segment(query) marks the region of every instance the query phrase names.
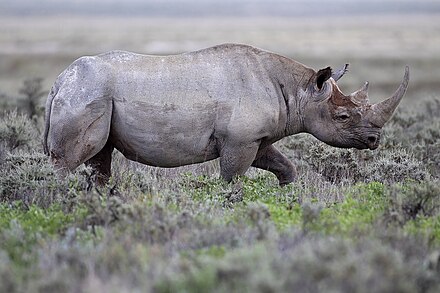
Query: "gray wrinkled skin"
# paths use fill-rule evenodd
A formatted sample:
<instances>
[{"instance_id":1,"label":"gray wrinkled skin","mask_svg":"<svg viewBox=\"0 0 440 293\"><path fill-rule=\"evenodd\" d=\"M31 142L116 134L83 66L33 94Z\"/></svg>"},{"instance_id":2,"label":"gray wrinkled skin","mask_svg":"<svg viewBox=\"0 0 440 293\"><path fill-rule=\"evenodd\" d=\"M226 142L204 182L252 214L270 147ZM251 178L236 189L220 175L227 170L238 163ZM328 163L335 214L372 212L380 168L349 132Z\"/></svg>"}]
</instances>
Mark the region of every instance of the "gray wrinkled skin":
<instances>
[{"instance_id":1,"label":"gray wrinkled skin","mask_svg":"<svg viewBox=\"0 0 440 293\"><path fill-rule=\"evenodd\" d=\"M335 82L347 71L347 65L333 75L330 67L317 72L288 58L245 45L225 44L194 52L169 56L150 56L118 51L78 59L57 78L47 99L44 147L56 168L62 172L74 169L83 163L90 165L99 173L100 184L110 177L111 153L115 147L129 159L145 164L162 167L175 167L220 158L221 176L228 181L244 173L251 166L271 171L278 177L280 184L288 184L296 178L296 171L291 162L272 145L281 138L301 132L307 132L332 146L376 149L378 145L381 127L391 116L405 92L408 82L408 68L403 82L395 94L384 102L374 105L368 104L367 86L348 96L342 94Z\"/></svg>"}]
</instances>

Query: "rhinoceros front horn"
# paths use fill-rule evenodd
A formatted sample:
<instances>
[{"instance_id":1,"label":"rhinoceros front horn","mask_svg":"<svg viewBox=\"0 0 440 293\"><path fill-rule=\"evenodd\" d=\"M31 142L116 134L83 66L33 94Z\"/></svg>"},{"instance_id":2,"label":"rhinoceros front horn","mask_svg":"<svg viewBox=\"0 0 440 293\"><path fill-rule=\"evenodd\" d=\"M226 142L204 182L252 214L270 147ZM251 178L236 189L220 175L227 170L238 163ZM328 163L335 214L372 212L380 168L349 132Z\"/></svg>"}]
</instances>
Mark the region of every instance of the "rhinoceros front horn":
<instances>
[{"instance_id":1,"label":"rhinoceros front horn","mask_svg":"<svg viewBox=\"0 0 440 293\"><path fill-rule=\"evenodd\" d=\"M397 107L405 93L407 89L409 80L409 67L406 65L404 78L399 87L393 95L387 99L379 103L372 105L371 109L372 113L371 122L377 126L383 127L386 122L390 119L393 113Z\"/></svg>"}]
</instances>

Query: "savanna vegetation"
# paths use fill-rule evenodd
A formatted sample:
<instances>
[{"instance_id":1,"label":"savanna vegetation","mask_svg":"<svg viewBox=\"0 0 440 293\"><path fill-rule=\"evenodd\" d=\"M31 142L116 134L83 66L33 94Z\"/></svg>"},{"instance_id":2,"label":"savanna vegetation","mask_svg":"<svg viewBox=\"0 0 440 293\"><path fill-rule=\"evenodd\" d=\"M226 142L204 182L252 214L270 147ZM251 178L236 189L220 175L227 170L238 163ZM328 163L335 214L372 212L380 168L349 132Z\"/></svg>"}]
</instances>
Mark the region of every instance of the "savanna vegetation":
<instances>
[{"instance_id":1,"label":"savanna vegetation","mask_svg":"<svg viewBox=\"0 0 440 293\"><path fill-rule=\"evenodd\" d=\"M304 133L284 139L277 144L298 167L299 176L297 182L280 188L274 175L253 169L232 184L227 184L219 179L217 161L174 169L159 169L130 162L115 151L113 159L113 175L106 187L96 187L93 182L94 173L83 166L65 178L58 178L42 150L43 103L50 81L34 78L22 82L17 92L3 96L0 117L0 292L283 292L440 292L440 96L436 94L435 75L424 84L417 70L428 77L429 57L408 55L391 58L390 65L397 67L408 59L416 66L410 87L430 89L430 95L423 91L420 97L413 91L410 97L418 97L417 101L401 105L391 121L385 126L380 148L374 151L332 148ZM384 60L364 56L358 58L371 65L360 69L368 78L372 67ZM29 56L15 56L13 60L28 60ZM382 84L384 93L389 88L389 84ZM402 72L398 71L396 86Z\"/></svg>"}]
</instances>

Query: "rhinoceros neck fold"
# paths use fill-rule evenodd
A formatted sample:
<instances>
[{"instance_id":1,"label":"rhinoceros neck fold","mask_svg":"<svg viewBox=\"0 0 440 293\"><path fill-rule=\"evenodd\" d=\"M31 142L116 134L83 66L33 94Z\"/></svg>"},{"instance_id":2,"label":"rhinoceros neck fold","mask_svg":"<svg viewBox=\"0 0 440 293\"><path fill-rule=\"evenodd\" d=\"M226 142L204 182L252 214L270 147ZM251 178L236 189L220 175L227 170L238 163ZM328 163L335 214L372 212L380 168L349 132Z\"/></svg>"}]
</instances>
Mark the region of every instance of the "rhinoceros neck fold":
<instances>
[{"instance_id":1,"label":"rhinoceros neck fold","mask_svg":"<svg viewBox=\"0 0 440 293\"><path fill-rule=\"evenodd\" d=\"M279 57L281 62L280 62L278 70L275 71L279 73L277 77L281 85L286 85L282 88L282 92L286 107L287 119L284 136L289 136L298 133L306 131L304 124L304 110L308 100L304 94L308 84L314 73L312 69L307 67L300 63L284 57Z\"/></svg>"},{"instance_id":2,"label":"rhinoceros neck fold","mask_svg":"<svg viewBox=\"0 0 440 293\"><path fill-rule=\"evenodd\" d=\"M288 136L303 132L305 132L303 111L305 103L305 99L297 95L289 94L289 102L287 110L287 121L284 136Z\"/></svg>"}]
</instances>

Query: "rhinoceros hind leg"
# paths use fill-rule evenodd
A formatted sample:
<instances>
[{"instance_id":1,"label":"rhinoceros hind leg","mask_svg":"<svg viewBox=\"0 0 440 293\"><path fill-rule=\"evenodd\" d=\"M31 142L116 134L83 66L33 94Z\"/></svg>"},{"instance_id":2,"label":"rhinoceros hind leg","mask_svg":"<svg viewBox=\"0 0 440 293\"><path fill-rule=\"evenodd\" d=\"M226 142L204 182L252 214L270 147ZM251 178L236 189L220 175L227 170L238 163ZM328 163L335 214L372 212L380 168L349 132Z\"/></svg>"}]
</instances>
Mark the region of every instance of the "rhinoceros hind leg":
<instances>
[{"instance_id":1,"label":"rhinoceros hind leg","mask_svg":"<svg viewBox=\"0 0 440 293\"><path fill-rule=\"evenodd\" d=\"M259 151L257 155L257 159L252 163L252 166L258 168L266 170L274 173L277 177L281 186L288 184L294 181L297 175L296 169L289 159L280 152L272 145L271 145Z\"/></svg>"},{"instance_id":2,"label":"rhinoceros hind leg","mask_svg":"<svg viewBox=\"0 0 440 293\"><path fill-rule=\"evenodd\" d=\"M95 171L96 177L96 183L99 185L105 185L108 181L111 175L111 165L112 153L115 147L109 142L107 142L102 150L100 151L94 156L85 162L86 165L91 167Z\"/></svg>"},{"instance_id":3,"label":"rhinoceros hind leg","mask_svg":"<svg viewBox=\"0 0 440 293\"><path fill-rule=\"evenodd\" d=\"M104 98L97 98L83 107L79 107L75 109L71 109L69 104L64 102L62 97L56 97L53 104L50 119L50 125L48 131L47 148L56 170L60 173L65 173L72 171L80 165L96 155L104 148L108 140L110 129L112 104L110 99ZM56 101L60 98L61 102Z\"/></svg>"},{"instance_id":4,"label":"rhinoceros hind leg","mask_svg":"<svg viewBox=\"0 0 440 293\"><path fill-rule=\"evenodd\" d=\"M231 182L236 176L240 176L244 174L251 165L255 158L258 150L259 144L257 143L252 143L252 144L244 146L227 145L222 149L220 159L220 174L222 178L228 182Z\"/></svg>"}]
</instances>

